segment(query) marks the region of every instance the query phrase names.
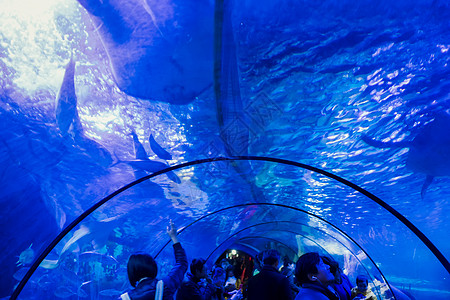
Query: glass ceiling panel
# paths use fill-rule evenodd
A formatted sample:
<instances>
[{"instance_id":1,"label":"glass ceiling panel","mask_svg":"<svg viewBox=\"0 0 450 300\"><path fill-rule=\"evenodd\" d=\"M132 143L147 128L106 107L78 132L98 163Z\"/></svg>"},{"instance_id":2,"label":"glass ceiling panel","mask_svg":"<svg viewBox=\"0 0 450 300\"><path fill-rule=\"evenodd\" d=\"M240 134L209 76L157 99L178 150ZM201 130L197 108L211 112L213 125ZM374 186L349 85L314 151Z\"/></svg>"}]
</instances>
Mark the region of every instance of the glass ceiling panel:
<instances>
[{"instance_id":1,"label":"glass ceiling panel","mask_svg":"<svg viewBox=\"0 0 450 300\"><path fill-rule=\"evenodd\" d=\"M194 163L145 180L123 191L96 209L62 239L37 269L26 286L21 297L30 297L43 288L38 285L46 280L48 287L56 285L55 279L69 272L74 278L61 281L57 291L75 290L76 284L90 281L90 291L108 290L119 281L123 283L122 289L126 289L126 279L124 271L129 254L136 251L145 251L156 257L163 275L172 263L173 255L165 229L170 218L180 227L180 239L188 254L188 258L205 257L211 265L223 251L241 243L262 251L270 241L298 255L311 250L335 257L352 278L361 272L367 272L379 287L385 278L393 285L420 277L420 281L414 282L417 288L441 288L447 285L446 270L418 238L402 223L372 200L335 180L295 166L270 161L260 160L228 160ZM415 262L402 268L393 267L403 260ZM107 274L111 268L122 271L114 278ZM252 168L241 171L243 166ZM98 268L96 272L92 273L92 268Z\"/></svg>"}]
</instances>

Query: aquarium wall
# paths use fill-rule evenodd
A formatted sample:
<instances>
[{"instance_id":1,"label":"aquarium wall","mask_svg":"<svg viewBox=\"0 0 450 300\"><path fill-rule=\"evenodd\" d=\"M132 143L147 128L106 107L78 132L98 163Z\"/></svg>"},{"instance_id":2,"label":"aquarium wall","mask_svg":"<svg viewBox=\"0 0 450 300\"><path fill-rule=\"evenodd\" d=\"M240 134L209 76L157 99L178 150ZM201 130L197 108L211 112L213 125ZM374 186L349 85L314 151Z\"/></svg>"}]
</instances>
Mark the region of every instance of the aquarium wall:
<instances>
[{"instance_id":1,"label":"aquarium wall","mask_svg":"<svg viewBox=\"0 0 450 300\"><path fill-rule=\"evenodd\" d=\"M223 253L232 249L254 256L263 250L275 248L294 262L305 252L314 251L335 258L354 284L358 274L366 274L377 299L394 299L399 288L419 299L448 299L450 295L450 207L450 129L449 76L450 4L446 1L309 1L241 1L65 0L30 1L1 2L0 33L0 175L1 231L0 262L3 269L0 282L0 299L115 299L130 288L125 269L129 255L142 250L154 256L159 266L159 276L166 275L174 261L166 226L173 220L189 259L203 257L210 268Z\"/></svg>"}]
</instances>

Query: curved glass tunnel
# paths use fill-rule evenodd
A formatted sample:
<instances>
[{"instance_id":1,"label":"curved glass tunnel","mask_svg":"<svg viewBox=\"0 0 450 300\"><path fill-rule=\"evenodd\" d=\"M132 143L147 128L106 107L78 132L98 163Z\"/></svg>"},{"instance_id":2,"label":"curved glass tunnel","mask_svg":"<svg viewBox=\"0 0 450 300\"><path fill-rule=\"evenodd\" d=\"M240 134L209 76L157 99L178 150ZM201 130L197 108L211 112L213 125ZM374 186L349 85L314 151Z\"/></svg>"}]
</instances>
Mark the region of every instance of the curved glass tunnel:
<instances>
[{"instance_id":1,"label":"curved glass tunnel","mask_svg":"<svg viewBox=\"0 0 450 300\"><path fill-rule=\"evenodd\" d=\"M113 297L120 295L121 291L131 287L127 282L126 266L129 255L137 251L145 251L157 258L160 276L167 273L173 263L173 251L165 231L170 218L179 226L180 239L188 254L188 259L204 256L210 267L226 249L239 249L253 256L262 250L275 248L294 262L302 253L314 251L335 257L353 282L358 274L367 274L376 293L380 299L389 299L385 293L390 283L405 288L404 282L413 282L413 291L420 294L421 289L440 289L449 285L447 271L433 254L409 229L377 203L344 184L317 173L301 168L260 158L262 161L245 161L232 159L205 161L161 174L141 182L121 192L96 209L66 234L44 259L28 281L18 299L39 299L53 291L57 294L72 293L85 298L100 295ZM402 268L395 267L401 258L407 265ZM175 183L172 178L181 178ZM300 193L308 196L299 197Z\"/></svg>"},{"instance_id":2,"label":"curved glass tunnel","mask_svg":"<svg viewBox=\"0 0 450 300\"><path fill-rule=\"evenodd\" d=\"M252 254L269 247L277 247L293 259L305 251L315 250L335 257L354 281L356 274L367 273L380 298L387 284L410 291L417 300L441 300L450 298L449 274L444 267L450 256L450 104L450 44L450 2L446 0L357 0L281 0L195 0L111 0L107 1L85 0L0 0L0 208L0 236L4 238L0 246L0 298L9 298L22 279L32 274L18 297L44 299L113 298L128 287L124 269L128 253L139 249L158 256L162 274L173 259L164 229L170 217L182 230L180 235L190 258L203 255L211 265L226 249L237 249ZM336 180L302 169L273 161L217 161L187 166L156 176L114 196L71 229L71 224L101 200L134 180L169 167L206 158L249 156L280 158L320 168L355 183L383 200L384 207ZM62 238L48 254L45 250L58 235ZM30 270L40 258L45 259L33 274Z\"/></svg>"}]
</instances>

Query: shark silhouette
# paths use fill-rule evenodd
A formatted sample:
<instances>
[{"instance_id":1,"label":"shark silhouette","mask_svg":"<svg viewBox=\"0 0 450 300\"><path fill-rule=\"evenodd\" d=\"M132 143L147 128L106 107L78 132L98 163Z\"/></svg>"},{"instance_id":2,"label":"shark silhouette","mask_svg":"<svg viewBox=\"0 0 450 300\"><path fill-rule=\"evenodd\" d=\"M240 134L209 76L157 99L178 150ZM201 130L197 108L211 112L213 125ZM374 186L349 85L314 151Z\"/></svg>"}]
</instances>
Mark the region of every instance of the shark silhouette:
<instances>
[{"instance_id":1,"label":"shark silhouette","mask_svg":"<svg viewBox=\"0 0 450 300\"><path fill-rule=\"evenodd\" d=\"M76 145L81 149L83 153L86 153L93 159L103 166L109 166L112 162L112 158L109 152L105 149L97 142L85 136L84 130L78 114L77 105L78 100L76 95L74 79L75 73L75 62L72 54L69 62L66 66L65 71L64 78L56 99L56 122L61 133L64 138L71 138Z\"/></svg>"},{"instance_id":2,"label":"shark silhouette","mask_svg":"<svg viewBox=\"0 0 450 300\"><path fill-rule=\"evenodd\" d=\"M440 114L433 121L425 125L419 132L412 141L392 142L381 142L365 135L361 139L371 146L379 148L409 148L408 156L406 162L406 166L414 172L422 173L426 174L426 178L422 187L421 192L422 199L424 198L427 189L433 181L434 177L441 176L450 176L450 116L446 114Z\"/></svg>"},{"instance_id":3,"label":"shark silhouette","mask_svg":"<svg viewBox=\"0 0 450 300\"><path fill-rule=\"evenodd\" d=\"M65 69L64 78L56 99L56 121L59 128L63 136L67 135L77 116L77 98L75 92L74 76L75 70L75 63L73 59L73 55L72 53L70 60Z\"/></svg>"},{"instance_id":4,"label":"shark silhouette","mask_svg":"<svg viewBox=\"0 0 450 300\"><path fill-rule=\"evenodd\" d=\"M150 160L146 151L144 147L139 140L137 134L132 129L131 134L133 138L133 143L135 155L136 159L123 161L124 160L118 160L114 165L121 163L125 163L132 167L135 171L137 177L141 177L141 174L138 174L142 171L149 172L156 172L164 169L170 167L166 163L155 161ZM165 173L168 178L174 182L179 184L181 181L179 177L172 171Z\"/></svg>"}]
</instances>

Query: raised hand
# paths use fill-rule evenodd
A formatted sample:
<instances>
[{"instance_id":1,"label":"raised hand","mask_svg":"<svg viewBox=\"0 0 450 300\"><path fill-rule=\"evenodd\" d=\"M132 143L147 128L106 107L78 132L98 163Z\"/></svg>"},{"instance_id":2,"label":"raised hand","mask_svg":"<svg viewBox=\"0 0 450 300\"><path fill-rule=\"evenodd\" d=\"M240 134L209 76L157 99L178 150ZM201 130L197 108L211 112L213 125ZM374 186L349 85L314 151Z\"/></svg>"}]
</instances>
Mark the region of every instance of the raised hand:
<instances>
[{"instance_id":1,"label":"raised hand","mask_svg":"<svg viewBox=\"0 0 450 300\"><path fill-rule=\"evenodd\" d=\"M168 227L167 225L167 233L171 239L174 244L179 242L177 236L177 230L172 220L171 219Z\"/></svg>"}]
</instances>

